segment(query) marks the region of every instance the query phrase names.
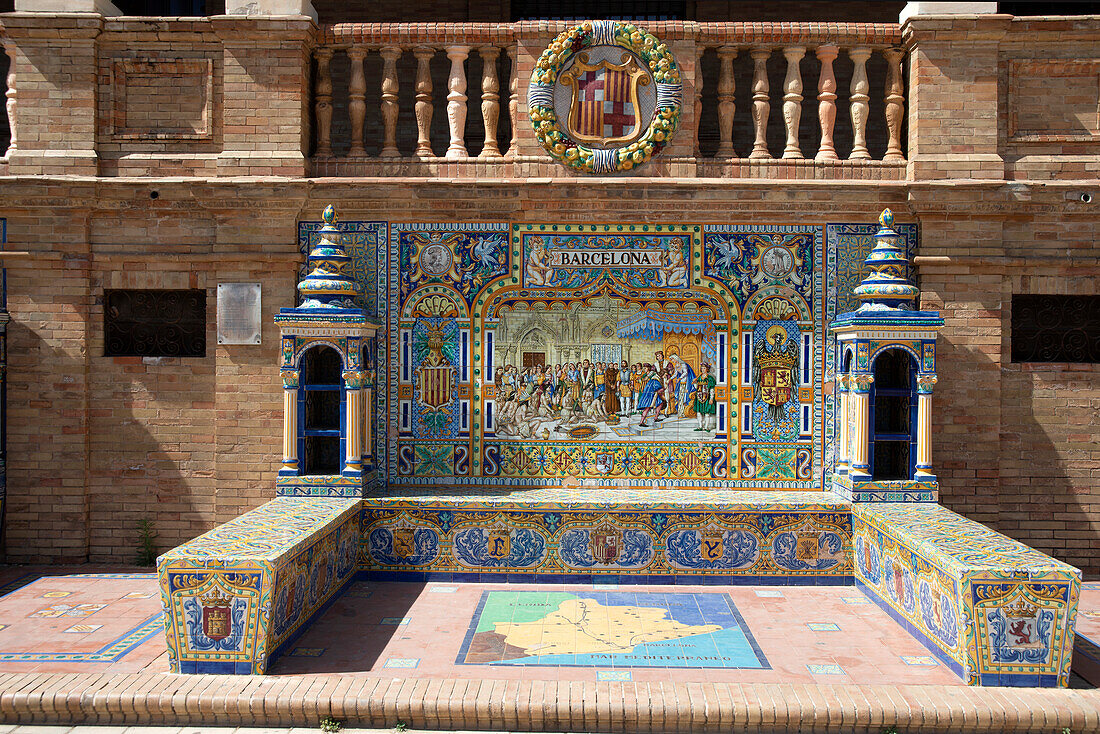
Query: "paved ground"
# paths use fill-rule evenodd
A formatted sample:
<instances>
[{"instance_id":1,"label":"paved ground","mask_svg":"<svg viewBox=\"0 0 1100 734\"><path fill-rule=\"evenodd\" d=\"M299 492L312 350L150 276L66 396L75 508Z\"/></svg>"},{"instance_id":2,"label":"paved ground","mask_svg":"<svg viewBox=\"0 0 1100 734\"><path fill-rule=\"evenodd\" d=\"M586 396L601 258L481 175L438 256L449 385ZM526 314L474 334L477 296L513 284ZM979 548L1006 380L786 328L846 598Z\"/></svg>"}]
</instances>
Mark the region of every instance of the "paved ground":
<instances>
[{"instance_id":1,"label":"paved ground","mask_svg":"<svg viewBox=\"0 0 1100 734\"><path fill-rule=\"evenodd\" d=\"M736 587L370 583L357 581L274 666L274 674L340 674L424 678L625 681L896 683L962 685L959 679L858 590L850 587ZM167 670L159 593L154 575L146 572L63 569L5 568L0 581L0 655L0 672L162 672Z\"/></svg>"},{"instance_id":2,"label":"paved ground","mask_svg":"<svg viewBox=\"0 0 1100 734\"><path fill-rule=\"evenodd\" d=\"M2 734L185 732L287 732L289 728L233 730L233 726L315 727L326 715L359 727L387 727L406 720L411 730L582 731L798 731L881 732L895 726L898 731L1100 731L1100 694L1079 677L1072 690L968 688L862 594L852 587L764 587L355 583L265 676L167 675L159 595L153 574L133 569L0 567L0 723ZM1100 582L1083 588L1080 619L1082 645L1100 634ZM141 729L135 725L188 725L182 728ZM27 727L69 722L86 726ZM1088 673L1088 655L1077 655Z\"/></svg>"},{"instance_id":3,"label":"paved ground","mask_svg":"<svg viewBox=\"0 0 1100 734\"><path fill-rule=\"evenodd\" d=\"M430 584L356 582L272 669L276 675L327 672L419 678L661 682L880 683L963 685L963 681L929 654L927 650L862 593L851 587L756 587L499 584Z\"/></svg>"}]
</instances>

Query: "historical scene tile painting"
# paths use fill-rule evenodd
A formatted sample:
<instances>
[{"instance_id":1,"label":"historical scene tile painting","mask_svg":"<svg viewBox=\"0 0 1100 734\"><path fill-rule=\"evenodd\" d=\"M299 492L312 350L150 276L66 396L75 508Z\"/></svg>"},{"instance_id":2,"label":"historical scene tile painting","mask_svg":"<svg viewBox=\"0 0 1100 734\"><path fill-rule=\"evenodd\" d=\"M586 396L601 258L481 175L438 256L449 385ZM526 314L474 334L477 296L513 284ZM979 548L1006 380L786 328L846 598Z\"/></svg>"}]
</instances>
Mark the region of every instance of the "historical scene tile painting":
<instances>
[{"instance_id":1,"label":"historical scene tile painting","mask_svg":"<svg viewBox=\"0 0 1100 734\"><path fill-rule=\"evenodd\" d=\"M373 311L388 322L388 338L377 356L389 390L379 391L377 416L388 416L390 441L380 462L390 484L496 484L558 485L575 480L595 480L611 486L698 486L814 488L815 469L821 467L821 264L824 228L820 225L564 224L389 224L388 282L360 283L379 296Z\"/></svg>"},{"instance_id":2,"label":"historical scene tile painting","mask_svg":"<svg viewBox=\"0 0 1100 734\"><path fill-rule=\"evenodd\" d=\"M769 664L730 597L721 593L674 593L594 590L590 592L523 591L484 591L457 659L457 663L504 666L542 666L767 669Z\"/></svg>"}]
</instances>

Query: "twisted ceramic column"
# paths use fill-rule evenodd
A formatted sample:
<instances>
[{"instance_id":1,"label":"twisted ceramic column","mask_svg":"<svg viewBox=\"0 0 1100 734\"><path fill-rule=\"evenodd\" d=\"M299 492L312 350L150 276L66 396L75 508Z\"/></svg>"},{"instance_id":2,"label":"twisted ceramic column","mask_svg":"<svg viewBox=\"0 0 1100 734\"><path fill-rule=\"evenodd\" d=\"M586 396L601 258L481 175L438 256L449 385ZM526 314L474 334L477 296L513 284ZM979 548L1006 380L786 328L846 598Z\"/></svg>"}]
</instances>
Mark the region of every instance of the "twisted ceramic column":
<instances>
[{"instance_id":1,"label":"twisted ceramic column","mask_svg":"<svg viewBox=\"0 0 1100 734\"><path fill-rule=\"evenodd\" d=\"M818 86L818 112L821 140L815 160L838 160L833 137L836 112L837 86L833 67L833 63L839 52L838 46L831 44L826 44L817 48L816 55L821 65Z\"/></svg>"},{"instance_id":2,"label":"twisted ceramic column","mask_svg":"<svg viewBox=\"0 0 1100 734\"><path fill-rule=\"evenodd\" d=\"M750 159L767 159L772 157L768 150L766 136L767 124L770 113L769 82L767 74L766 62L771 54L770 48L753 48L750 53L754 63L752 116L754 125L755 138L752 151L749 156Z\"/></svg>"},{"instance_id":3,"label":"twisted ceramic column","mask_svg":"<svg viewBox=\"0 0 1100 734\"><path fill-rule=\"evenodd\" d=\"M505 156L511 158L516 155L516 149L518 101L519 80L517 58L517 48L515 44L505 48L510 63L509 101L510 135L509 147Z\"/></svg>"},{"instance_id":4,"label":"twisted ceramic column","mask_svg":"<svg viewBox=\"0 0 1100 734\"><path fill-rule=\"evenodd\" d=\"M387 46L380 49L380 54L384 62L383 67L381 87L381 113L383 120L383 145L380 155L384 157L399 157L399 151L396 145L396 125L399 113L398 100L399 84L396 67L396 63L401 54L401 48L393 46Z\"/></svg>"},{"instance_id":5,"label":"twisted ceramic column","mask_svg":"<svg viewBox=\"0 0 1100 734\"><path fill-rule=\"evenodd\" d=\"M432 95L433 87L430 70L430 61L435 53L434 49L426 47L416 47L413 52L414 56L417 60L417 72L415 84L415 95L416 99L414 109L418 133L418 142L414 154L419 157L430 157L434 156L430 141L430 130L433 113Z\"/></svg>"},{"instance_id":6,"label":"twisted ceramic column","mask_svg":"<svg viewBox=\"0 0 1100 734\"><path fill-rule=\"evenodd\" d=\"M720 63L720 75L717 89L718 103L719 137L720 141L716 156L720 158L735 158L736 154L733 144L733 125L735 113L735 79L733 71L733 62L737 55L738 51L735 47L723 46L717 50Z\"/></svg>"},{"instance_id":7,"label":"twisted ceramic column","mask_svg":"<svg viewBox=\"0 0 1100 734\"><path fill-rule=\"evenodd\" d=\"M899 48L891 48L883 51L887 62L887 72L885 106L885 114L888 132L888 144L884 159L890 161L904 161L905 157L901 145L901 131L904 108L904 86L902 77L901 62L904 51Z\"/></svg>"},{"instance_id":8,"label":"twisted ceramic column","mask_svg":"<svg viewBox=\"0 0 1100 734\"><path fill-rule=\"evenodd\" d=\"M451 63L448 81L447 112L450 136L450 143L445 155L449 159L460 159L469 157L464 139L467 110L467 82L463 65L469 53L469 46L447 46L445 51Z\"/></svg>"},{"instance_id":9,"label":"twisted ceramic column","mask_svg":"<svg viewBox=\"0 0 1100 734\"><path fill-rule=\"evenodd\" d=\"M350 146L348 155L361 157L365 155L363 139L366 105L365 101L366 83L363 65L367 52L365 48L360 46L352 46L347 52L350 60L351 70L349 85L349 108L351 135Z\"/></svg>"},{"instance_id":10,"label":"twisted ceramic column","mask_svg":"<svg viewBox=\"0 0 1100 734\"><path fill-rule=\"evenodd\" d=\"M327 157L332 155L331 141L332 101L332 93L333 89L330 71L330 62L334 53L333 49L328 47L322 47L317 49L315 53L317 61L317 83L315 99L315 116L317 124L317 142L316 155L320 157Z\"/></svg>"},{"instance_id":11,"label":"twisted ceramic column","mask_svg":"<svg viewBox=\"0 0 1100 734\"><path fill-rule=\"evenodd\" d=\"M481 106L485 132L484 144L478 158L496 158L501 156L497 138L497 134L499 115L499 84L497 72L497 61L500 52L498 48L491 46L479 48L479 54L482 60L482 99Z\"/></svg>"},{"instance_id":12,"label":"twisted ceramic column","mask_svg":"<svg viewBox=\"0 0 1100 734\"><path fill-rule=\"evenodd\" d=\"M800 69L800 62L805 53L805 47L785 47L782 52L787 62L787 69L784 85L783 115L787 138L782 158L787 159L799 159L803 157L800 149L799 138L799 126L800 122L803 85Z\"/></svg>"},{"instance_id":13,"label":"twisted ceramic column","mask_svg":"<svg viewBox=\"0 0 1100 734\"><path fill-rule=\"evenodd\" d=\"M849 159L869 159L870 155L868 151L866 139L866 125L869 113L869 84L867 76L866 63L871 53L870 48L858 47L850 50L849 55L854 65L853 77L850 86L850 112L853 129L853 147Z\"/></svg>"}]
</instances>

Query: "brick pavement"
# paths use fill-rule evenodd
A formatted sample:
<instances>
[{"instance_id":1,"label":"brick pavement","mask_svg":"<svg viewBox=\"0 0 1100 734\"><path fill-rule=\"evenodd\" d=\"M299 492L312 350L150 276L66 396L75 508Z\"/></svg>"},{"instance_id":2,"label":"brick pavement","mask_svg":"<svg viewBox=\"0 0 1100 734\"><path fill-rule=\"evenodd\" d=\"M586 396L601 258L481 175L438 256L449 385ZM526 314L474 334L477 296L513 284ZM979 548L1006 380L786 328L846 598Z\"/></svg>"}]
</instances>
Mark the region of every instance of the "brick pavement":
<instances>
[{"instance_id":1,"label":"brick pavement","mask_svg":"<svg viewBox=\"0 0 1100 734\"><path fill-rule=\"evenodd\" d=\"M1100 695L1097 691L878 685L858 686L791 684L647 683L485 680L430 682L401 678L352 678L333 674L285 677L210 676L137 673L37 674L0 674L0 717L5 723L127 725L313 727L326 715L358 727L388 727L404 720L413 731L430 727L450 730L636 732L782 731L845 732L880 732L893 728L906 732L1057 732L1067 728L1075 734L1100 731Z\"/></svg>"}]
</instances>

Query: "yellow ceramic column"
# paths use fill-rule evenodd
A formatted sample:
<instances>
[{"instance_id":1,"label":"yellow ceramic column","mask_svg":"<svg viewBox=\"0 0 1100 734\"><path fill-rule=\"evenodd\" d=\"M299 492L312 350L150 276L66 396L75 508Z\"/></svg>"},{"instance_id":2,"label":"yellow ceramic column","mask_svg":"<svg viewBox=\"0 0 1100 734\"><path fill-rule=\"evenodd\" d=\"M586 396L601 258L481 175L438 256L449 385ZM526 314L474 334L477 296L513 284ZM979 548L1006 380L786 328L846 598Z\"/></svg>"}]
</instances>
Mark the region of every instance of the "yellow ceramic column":
<instances>
[{"instance_id":1,"label":"yellow ceramic column","mask_svg":"<svg viewBox=\"0 0 1100 734\"><path fill-rule=\"evenodd\" d=\"M935 374L927 373L917 375L918 403L917 428L916 466L915 479L920 479L933 477L931 461L931 412L932 390L937 378Z\"/></svg>"},{"instance_id":2,"label":"yellow ceramic column","mask_svg":"<svg viewBox=\"0 0 1100 734\"><path fill-rule=\"evenodd\" d=\"M362 373L358 371L344 371L343 376L345 384L346 402L345 410L346 418L345 472L359 473L362 469L362 437L360 395L360 391L362 384Z\"/></svg>"},{"instance_id":3,"label":"yellow ceramic column","mask_svg":"<svg viewBox=\"0 0 1100 734\"><path fill-rule=\"evenodd\" d=\"M851 428L849 449L850 465L850 473L853 479L865 480L870 477L868 456L869 450L869 392L875 376L869 374L855 374L850 377Z\"/></svg>"},{"instance_id":4,"label":"yellow ceramic column","mask_svg":"<svg viewBox=\"0 0 1100 734\"><path fill-rule=\"evenodd\" d=\"M849 375L842 374L837 377L839 396L839 442L836 469L837 474L844 475L849 474L850 429Z\"/></svg>"},{"instance_id":5,"label":"yellow ceramic column","mask_svg":"<svg viewBox=\"0 0 1100 734\"><path fill-rule=\"evenodd\" d=\"M283 370L282 377L284 390L283 405L283 459L280 473L299 474L299 460L297 454L298 439L297 412L297 397L299 382L299 376L297 370Z\"/></svg>"},{"instance_id":6,"label":"yellow ceramic column","mask_svg":"<svg viewBox=\"0 0 1100 734\"><path fill-rule=\"evenodd\" d=\"M363 454L369 457L373 457L373 443L374 439L373 435L372 396L372 390L369 386L364 389L364 449Z\"/></svg>"}]
</instances>

